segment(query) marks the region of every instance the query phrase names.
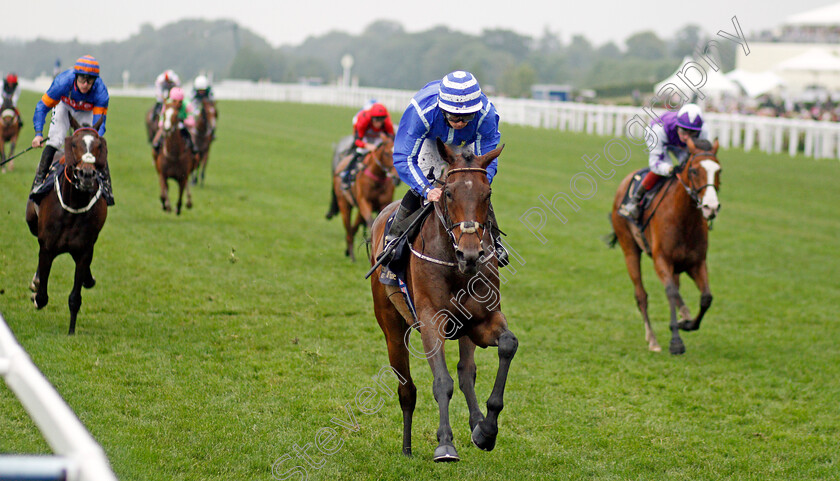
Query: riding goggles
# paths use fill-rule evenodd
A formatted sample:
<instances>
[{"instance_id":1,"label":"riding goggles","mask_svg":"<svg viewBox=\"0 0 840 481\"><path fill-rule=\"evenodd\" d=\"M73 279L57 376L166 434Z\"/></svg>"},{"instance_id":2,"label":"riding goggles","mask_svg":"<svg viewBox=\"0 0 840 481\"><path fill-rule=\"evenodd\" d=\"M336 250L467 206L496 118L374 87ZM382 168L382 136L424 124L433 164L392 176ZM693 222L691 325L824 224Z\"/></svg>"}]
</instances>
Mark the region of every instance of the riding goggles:
<instances>
[{"instance_id":1,"label":"riding goggles","mask_svg":"<svg viewBox=\"0 0 840 481\"><path fill-rule=\"evenodd\" d=\"M453 114L444 111L445 118L451 123L469 123L475 117L475 113L461 115Z\"/></svg>"}]
</instances>

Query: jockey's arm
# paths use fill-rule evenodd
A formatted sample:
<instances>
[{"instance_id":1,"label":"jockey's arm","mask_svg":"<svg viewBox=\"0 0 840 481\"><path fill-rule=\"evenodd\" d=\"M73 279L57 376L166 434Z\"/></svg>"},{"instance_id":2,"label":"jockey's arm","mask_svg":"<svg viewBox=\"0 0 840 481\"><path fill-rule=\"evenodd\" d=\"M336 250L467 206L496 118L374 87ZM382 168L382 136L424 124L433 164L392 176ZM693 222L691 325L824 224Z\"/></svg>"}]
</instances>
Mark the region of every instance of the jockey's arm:
<instances>
[{"instance_id":1,"label":"jockey's arm","mask_svg":"<svg viewBox=\"0 0 840 481\"><path fill-rule=\"evenodd\" d=\"M476 133L475 150L478 155L484 155L496 148L500 141L501 135L498 129L499 117L491 103L490 111L485 115L480 117L478 129ZM494 177L497 171L499 158L497 157L486 167L488 181L492 183ZM477 113L480 116L481 112Z\"/></svg>"},{"instance_id":2,"label":"jockey's arm","mask_svg":"<svg viewBox=\"0 0 840 481\"><path fill-rule=\"evenodd\" d=\"M393 157L395 167L401 180L407 184L414 191L425 198L433 188L419 167L417 157L423 142L428 134L428 130L418 115L413 105L409 105L404 113L396 134Z\"/></svg>"},{"instance_id":3,"label":"jockey's arm","mask_svg":"<svg viewBox=\"0 0 840 481\"><path fill-rule=\"evenodd\" d=\"M669 176L673 168L673 164L667 152L667 147L665 143L667 140L667 136L662 126L658 124L653 124L652 129L655 134L657 139L656 143L650 151L649 158L649 166L651 171L656 174L663 176Z\"/></svg>"}]
</instances>

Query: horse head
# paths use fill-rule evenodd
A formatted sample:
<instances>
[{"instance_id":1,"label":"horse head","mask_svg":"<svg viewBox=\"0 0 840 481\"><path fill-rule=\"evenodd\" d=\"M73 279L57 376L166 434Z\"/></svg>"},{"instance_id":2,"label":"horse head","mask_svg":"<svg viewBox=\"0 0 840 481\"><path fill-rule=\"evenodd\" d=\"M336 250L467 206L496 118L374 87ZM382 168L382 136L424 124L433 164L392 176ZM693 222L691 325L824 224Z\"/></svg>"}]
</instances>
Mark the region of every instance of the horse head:
<instances>
[{"instance_id":1,"label":"horse head","mask_svg":"<svg viewBox=\"0 0 840 481\"><path fill-rule=\"evenodd\" d=\"M393 162L394 139L387 134L381 133L381 141L377 146L375 150L370 154L373 161L382 171L386 176L394 181L395 185L399 185L399 176Z\"/></svg>"},{"instance_id":2,"label":"horse head","mask_svg":"<svg viewBox=\"0 0 840 481\"><path fill-rule=\"evenodd\" d=\"M714 219L719 212L721 207L718 197L718 193L720 186L720 176L721 168L720 163L716 156L719 147L719 143L717 139L712 143L705 139L693 140L689 139L687 143L690 155L689 159L680 175L680 179L686 187L689 194L701 210L703 217L708 220Z\"/></svg>"},{"instance_id":3,"label":"horse head","mask_svg":"<svg viewBox=\"0 0 840 481\"><path fill-rule=\"evenodd\" d=\"M73 134L65 139L65 172L73 174L72 183L77 189L88 192L95 192L99 187L97 179L97 171L104 171L107 164L107 144L104 138L98 135L98 130L104 120L104 116L93 126L81 126L71 115L70 122L74 130Z\"/></svg>"},{"instance_id":4,"label":"horse head","mask_svg":"<svg viewBox=\"0 0 840 481\"><path fill-rule=\"evenodd\" d=\"M492 251L493 247L489 232L488 217L490 205L491 189L486 170L487 166L502 153L503 145L484 155L477 156L467 151L457 153L438 138L436 142L438 151L441 157L449 166L443 187L443 192L439 204L444 213L439 215L453 244L459 270L463 274L471 275L476 272L478 260L485 257L484 241L485 237L489 240L488 246Z\"/></svg>"}]
</instances>

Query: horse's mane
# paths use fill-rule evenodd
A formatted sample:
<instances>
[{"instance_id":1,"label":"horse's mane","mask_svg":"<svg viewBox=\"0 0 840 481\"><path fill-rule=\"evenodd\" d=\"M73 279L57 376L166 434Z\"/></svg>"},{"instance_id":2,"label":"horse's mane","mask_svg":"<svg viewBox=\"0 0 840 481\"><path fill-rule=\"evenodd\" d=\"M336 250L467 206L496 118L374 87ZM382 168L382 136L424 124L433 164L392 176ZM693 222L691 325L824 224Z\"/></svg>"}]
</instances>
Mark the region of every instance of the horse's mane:
<instances>
[{"instance_id":1,"label":"horse's mane","mask_svg":"<svg viewBox=\"0 0 840 481\"><path fill-rule=\"evenodd\" d=\"M696 148L702 151L710 151L714 148L713 147L712 143L707 139L698 139L693 141Z\"/></svg>"}]
</instances>

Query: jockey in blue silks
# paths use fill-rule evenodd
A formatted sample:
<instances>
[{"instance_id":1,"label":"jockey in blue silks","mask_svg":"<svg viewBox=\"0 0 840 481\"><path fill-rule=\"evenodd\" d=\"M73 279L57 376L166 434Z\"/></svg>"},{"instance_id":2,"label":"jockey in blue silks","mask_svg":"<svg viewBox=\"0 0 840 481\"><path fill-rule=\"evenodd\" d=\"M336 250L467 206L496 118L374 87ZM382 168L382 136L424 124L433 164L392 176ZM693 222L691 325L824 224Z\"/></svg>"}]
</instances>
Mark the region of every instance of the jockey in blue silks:
<instances>
[{"instance_id":1,"label":"jockey in blue silks","mask_svg":"<svg viewBox=\"0 0 840 481\"><path fill-rule=\"evenodd\" d=\"M640 214L639 206L645 193L654 187L660 179L670 176L675 168L668 153L673 155L680 165L690 157L687 146L688 139L707 139L707 134L702 129L703 125L702 110L695 104L686 104L677 112L668 111L660 117L661 123L655 120L651 122L651 129L656 135L657 140L650 152L649 159L650 170L627 203L621 206L621 212L634 219L638 219Z\"/></svg>"},{"instance_id":2,"label":"jockey in blue silks","mask_svg":"<svg viewBox=\"0 0 840 481\"><path fill-rule=\"evenodd\" d=\"M401 118L396 134L393 157L395 167L400 177L410 188L403 199L385 242L385 250L403 234L407 227L405 220L410 214L420 208L424 198L429 202L437 202L443 192L426 177L433 168L435 177L441 177L446 165L437 152L436 139L440 138L447 145L471 151L477 155L484 155L497 147L501 136L498 129L499 117L494 106L482 92L479 83L471 73L463 71L455 71L440 80L430 82L415 94ZM492 205L487 216L491 224L499 265L507 265L508 254L499 241L499 232ZM498 159L494 159L487 167L487 177L491 183L497 171Z\"/></svg>"},{"instance_id":3,"label":"jockey in blue silks","mask_svg":"<svg viewBox=\"0 0 840 481\"><path fill-rule=\"evenodd\" d=\"M42 147L43 130L47 113L53 109L48 138L35 177L32 190L34 191L43 184L55 154L63 145L70 126L69 116L73 117L80 125L93 125L102 117L106 117L109 103L109 93L99 74L100 70L98 61L89 54L78 59L73 68L66 70L55 77L50 87L37 103L33 118L33 125L36 134L32 142L32 148ZM107 161L102 186L105 191L106 197L111 198L111 181ZM100 136L104 135L106 122L104 118L97 132Z\"/></svg>"}]
</instances>

